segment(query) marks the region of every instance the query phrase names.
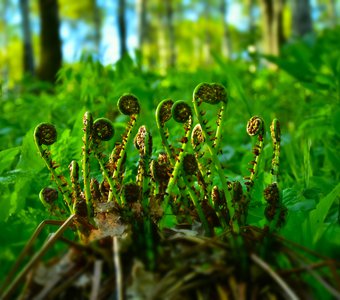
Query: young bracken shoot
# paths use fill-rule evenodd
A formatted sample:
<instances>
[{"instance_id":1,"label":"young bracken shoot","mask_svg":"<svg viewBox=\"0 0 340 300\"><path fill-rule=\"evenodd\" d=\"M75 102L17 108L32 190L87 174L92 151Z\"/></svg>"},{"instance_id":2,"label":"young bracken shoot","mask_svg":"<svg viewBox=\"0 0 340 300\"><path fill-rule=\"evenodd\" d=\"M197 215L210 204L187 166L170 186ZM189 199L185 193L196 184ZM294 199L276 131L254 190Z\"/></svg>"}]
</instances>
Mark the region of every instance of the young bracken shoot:
<instances>
[{"instance_id":1,"label":"young bracken shoot","mask_svg":"<svg viewBox=\"0 0 340 300\"><path fill-rule=\"evenodd\" d=\"M48 239L24 268L14 277L20 262L30 249L42 228L48 221L38 227L0 290L1 299L10 299L14 296L24 297L28 299L88 299L100 299L134 297L141 299L180 299L215 299L295 299L312 297L310 290L304 283L303 276L309 273L316 277L331 295L339 296L339 292L334 288L339 281L339 277L331 278L317 273L313 266L308 266L310 257L334 271L338 265L298 246L278 236L276 230L284 225L288 210L283 205L278 181L280 145L280 123L275 118L270 127L273 151L271 170L260 170L270 172L272 180L263 191L264 219L263 226L249 224L247 218L253 199L252 190L256 182L264 147L265 128L263 119L257 115L251 118L245 128L250 137L257 136L257 141L252 150L254 157L251 163L250 174L242 182L229 180L220 160L222 134L228 97L226 89L220 84L201 83L194 90L192 102L164 99L158 106L156 112L156 123L162 145L155 147L150 131L145 125L135 128L142 107L135 95L125 94L118 101L118 110L129 118L125 131L111 153L106 153L103 143L111 140L115 134L114 123L104 117L94 121L91 112L86 112L83 119L83 135L82 162L72 161L69 166L70 176L63 175L53 157L50 146L57 142L57 130L52 124L42 123L37 126L34 135L36 146L51 173L55 186L42 189L39 197L44 206L55 216L62 219L69 215L66 221L50 221L61 226L52 238ZM59 240L70 246L67 253L44 264L42 257ZM175 141L167 127L170 122L177 132L184 132L179 140ZM67 227L77 233L73 241L62 236ZM216 120L208 119L207 114L213 107L217 107ZM139 157L137 168L130 164L131 157L136 157L137 150ZM134 144L136 150L128 151L130 142ZM91 169L97 165L101 173ZM137 170L131 177L131 170Z\"/></svg>"}]
</instances>

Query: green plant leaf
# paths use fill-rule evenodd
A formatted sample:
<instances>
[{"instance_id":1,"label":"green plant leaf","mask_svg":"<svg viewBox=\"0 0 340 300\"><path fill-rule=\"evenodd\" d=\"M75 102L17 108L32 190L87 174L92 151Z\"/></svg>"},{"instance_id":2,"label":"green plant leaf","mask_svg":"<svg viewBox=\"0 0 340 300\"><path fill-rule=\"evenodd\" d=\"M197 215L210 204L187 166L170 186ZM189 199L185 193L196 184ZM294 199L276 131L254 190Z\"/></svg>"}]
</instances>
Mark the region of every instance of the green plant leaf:
<instances>
[{"instance_id":1,"label":"green plant leaf","mask_svg":"<svg viewBox=\"0 0 340 300\"><path fill-rule=\"evenodd\" d=\"M317 204L316 209L311 212L309 216L309 222L310 230L313 235L313 243L315 244L320 238L324 232L327 227L328 226L324 226L324 222L330 208L334 202L339 196L340 192L340 182L327 196L320 200L321 201Z\"/></svg>"}]
</instances>

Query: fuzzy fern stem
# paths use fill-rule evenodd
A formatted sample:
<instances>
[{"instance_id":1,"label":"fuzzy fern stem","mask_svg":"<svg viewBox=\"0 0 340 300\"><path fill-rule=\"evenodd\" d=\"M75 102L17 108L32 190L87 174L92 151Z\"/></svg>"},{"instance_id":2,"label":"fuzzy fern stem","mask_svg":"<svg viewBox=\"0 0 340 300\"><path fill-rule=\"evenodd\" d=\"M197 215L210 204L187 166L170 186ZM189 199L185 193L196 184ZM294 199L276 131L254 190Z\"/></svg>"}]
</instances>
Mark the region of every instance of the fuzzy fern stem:
<instances>
[{"instance_id":1,"label":"fuzzy fern stem","mask_svg":"<svg viewBox=\"0 0 340 300\"><path fill-rule=\"evenodd\" d=\"M225 196L227 204L228 210L231 216L234 215L234 209L232 205L231 197L228 191L228 187L226 179L222 169L221 163L218 159L216 150L214 146L218 144L215 138L211 138L211 132L207 126L207 120L203 119L205 113L200 107L203 102L211 104L217 104L221 102L223 107L227 102L227 97L226 92L223 86L216 84L201 83L195 88L193 96L193 103L196 116L201 126L203 135L210 154L212 159L212 162L218 175L220 179ZM233 222L231 217L230 227L233 232L238 233L239 229L237 222Z\"/></svg>"},{"instance_id":2,"label":"fuzzy fern stem","mask_svg":"<svg viewBox=\"0 0 340 300\"><path fill-rule=\"evenodd\" d=\"M56 170L58 166L52 159L51 154L49 150L42 146L49 146L55 143L57 139L57 132L55 126L51 124L45 123L41 123L35 128L34 135L34 140L39 152L51 174L53 179L57 185L58 189L61 193L63 197L65 203L71 213L73 213L72 204L72 193L69 184L63 174L57 172Z\"/></svg>"}]
</instances>

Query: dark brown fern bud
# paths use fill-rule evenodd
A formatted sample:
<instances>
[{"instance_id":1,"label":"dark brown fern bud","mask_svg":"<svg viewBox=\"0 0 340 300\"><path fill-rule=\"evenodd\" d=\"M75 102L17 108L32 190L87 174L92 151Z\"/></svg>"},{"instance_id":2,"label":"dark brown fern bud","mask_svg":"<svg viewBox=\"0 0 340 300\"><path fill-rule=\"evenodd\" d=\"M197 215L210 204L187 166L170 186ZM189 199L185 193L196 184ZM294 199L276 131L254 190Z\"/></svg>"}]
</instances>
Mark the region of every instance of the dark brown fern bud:
<instances>
[{"instance_id":1,"label":"dark brown fern bud","mask_svg":"<svg viewBox=\"0 0 340 300\"><path fill-rule=\"evenodd\" d=\"M279 189L277 183L271 183L273 184L269 184L264 190L264 197L267 202L272 205L276 205L280 203L280 198Z\"/></svg>"},{"instance_id":2,"label":"dark brown fern bud","mask_svg":"<svg viewBox=\"0 0 340 300\"><path fill-rule=\"evenodd\" d=\"M183 123L187 122L192 116L192 110L189 104L188 104L184 101L180 100L175 102L172 107L171 112L173 118L176 122Z\"/></svg>"},{"instance_id":3,"label":"dark brown fern bud","mask_svg":"<svg viewBox=\"0 0 340 300\"><path fill-rule=\"evenodd\" d=\"M280 123L278 119L274 119L272 122L270 127L271 137L274 143L279 143L281 140L281 134Z\"/></svg>"},{"instance_id":4,"label":"dark brown fern bud","mask_svg":"<svg viewBox=\"0 0 340 300\"><path fill-rule=\"evenodd\" d=\"M94 121L93 126L92 132L94 140L107 141L109 141L114 135L114 129L113 125L111 121L105 118L99 118Z\"/></svg>"},{"instance_id":5,"label":"dark brown fern bud","mask_svg":"<svg viewBox=\"0 0 340 300\"><path fill-rule=\"evenodd\" d=\"M188 175L194 175L196 174L198 170L198 166L196 158L194 154L186 154L183 159L183 168L184 172Z\"/></svg>"},{"instance_id":6,"label":"dark brown fern bud","mask_svg":"<svg viewBox=\"0 0 340 300\"><path fill-rule=\"evenodd\" d=\"M140 105L137 97L131 94L125 94L121 96L118 101L118 108L121 113L125 115L128 115L139 114L140 110Z\"/></svg>"},{"instance_id":7,"label":"dark brown fern bud","mask_svg":"<svg viewBox=\"0 0 340 300\"><path fill-rule=\"evenodd\" d=\"M131 182L133 183L128 183L123 186L123 193L126 203L133 203L138 201L140 197L141 191L141 187L135 183Z\"/></svg>"},{"instance_id":8,"label":"dark brown fern bud","mask_svg":"<svg viewBox=\"0 0 340 300\"><path fill-rule=\"evenodd\" d=\"M100 185L97 179L92 178L90 182L90 187L92 198L95 201L93 202L97 202L101 200L102 196L100 190Z\"/></svg>"},{"instance_id":9,"label":"dark brown fern bud","mask_svg":"<svg viewBox=\"0 0 340 300\"><path fill-rule=\"evenodd\" d=\"M174 101L170 99L165 99L158 104L156 112L156 117L158 121L159 121L161 126L164 126L165 123L170 120L172 116L171 111Z\"/></svg>"},{"instance_id":10,"label":"dark brown fern bud","mask_svg":"<svg viewBox=\"0 0 340 300\"><path fill-rule=\"evenodd\" d=\"M243 191L241 183L238 181L234 181L232 185L232 192L233 190L232 197L232 201L233 203L237 203L241 202L241 201L243 197Z\"/></svg>"},{"instance_id":11,"label":"dark brown fern bud","mask_svg":"<svg viewBox=\"0 0 340 300\"><path fill-rule=\"evenodd\" d=\"M208 83L201 83L195 88L194 93L194 97L197 102L198 100L198 103L203 102L211 104L217 104L221 102L227 103L227 94L226 90L223 85L215 83L210 84Z\"/></svg>"},{"instance_id":12,"label":"dark brown fern bud","mask_svg":"<svg viewBox=\"0 0 340 300\"><path fill-rule=\"evenodd\" d=\"M58 197L58 192L57 190L53 188L46 187L42 189L39 194L39 197L44 206L48 206L48 207L52 205L57 201Z\"/></svg>"},{"instance_id":13,"label":"dark brown fern bud","mask_svg":"<svg viewBox=\"0 0 340 300\"><path fill-rule=\"evenodd\" d=\"M34 134L36 141L38 144L39 145L51 145L56 142L57 138L57 132L55 126L51 124L47 123L40 123L35 129Z\"/></svg>"},{"instance_id":14,"label":"dark brown fern bud","mask_svg":"<svg viewBox=\"0 0 340 300\"><path fill-rule=\"evenodd\" d=\"M85 218L89 217L88 216L87 206L85 198L83 194L81 194L81 197L76 201L75 206L75 213L79 216ZM90 213L93 214L93 211Z\"/></svg>"},{"instance_id":15,"label":"dark brown fern bud","mask_svg":"<svg viewBox=\"0 0 340 300\"><path fill-rule=\"evenodd\" d=\"M142 125L139 129L135 137L134 141L134 145L138 151L139 149L140 153L144 153L143 154L151 155L152 151L152 137L148 130L147 130L146 126Z\"/></svg>"},{"instance_id":16,"label":"dark brown fern bud","mask_svg":"<svg viewBox=\"0 0 340 300\"><path fill-rule=\"evenodd\" d=\"M254 116L248 121L247 126L247 132L249 136L263 135L264 133L264 122L262 118L258 116Z\"/></svg>"},{"instance_id":17,"label":"dark brown fern bud","mask_svg":"<svg viewBox=\"0 0 340 300\"><path fill-rule=\"evenodd\" d=\"M203 143L205 139L204 138L203 131L202 133L202 128L200 124L196 124L192 131L191 138L191 143L194 149L198 147L199 145Z\"/></svg>"},{"instance_id":18,"label":"dark brown fern bud","mask_svg":"<svg viewBox=\"0 0 340 300\"><path fill-rule=\"evenodd\" d=\"M151 163L150 169L152 178L155 182L164 183L168 182L170 177L170 169L168 165L169 164L159 162L159 160L153 160Z\"/></svg>"}]
</instances>

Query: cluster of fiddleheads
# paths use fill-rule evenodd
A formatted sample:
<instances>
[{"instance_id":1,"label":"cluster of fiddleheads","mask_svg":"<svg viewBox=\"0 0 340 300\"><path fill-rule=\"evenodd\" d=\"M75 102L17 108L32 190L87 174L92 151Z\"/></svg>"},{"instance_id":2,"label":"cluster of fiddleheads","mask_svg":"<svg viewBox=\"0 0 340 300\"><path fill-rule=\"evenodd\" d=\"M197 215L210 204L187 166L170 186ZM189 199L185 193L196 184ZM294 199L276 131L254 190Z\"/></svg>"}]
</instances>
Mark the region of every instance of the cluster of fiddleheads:
<instances>
[{"instance_id":1,"label":"cluster of fiddleheads","mask_svg":"<svg viewBox=\"0 0 340 300\"><path fill-rule=\"evenodd\" d=\"M89 219L89 223L94 224L98 203L112 203L111 207L120 213L124 222L145 218L144 229L150 232L152 225L162 228L167 226L169 219L177 218L177 222L200 222L206 235L214 235L215 229L219 227L238 234L240 227L247 225L248 206L251 200L251 190L257 177L264 141L265 129L263 118L257 116L251 117L245 129L250 136L257 136L257 141L252 150L254 157L251 163L250 176L245 177L244 185L237 181L230 181L219 159L223 122L228 99L226 89L220 84L202 83L195 88L193 95L192 106L186 100L175 101L168 99L161 101L156 110L156 122L164 152L154 148L153 139L149 130L142 124L136 133L134 129L141 109L138 99L133 94L124 94L118 101L118 110L129 118L125 131L110 154L103 153L103 142L111 140L115 132L112 122L104 117L94 121L91 112L86 112L83 119L84 128L81 173L77 161L71 161L69 180L57 170L58 165L52 159L49 146L56 142L57 132L53 125L42 123L36 128L35 135L36 144L50 171L64 200L63 205L71 212ZM280 146L280 132L279 122L275 119L271 126L271 135L273 143L273 154L271 171L272 183L264 190L264 199L266 203L265 215L272 228L281 226L286 212L281 202L277 181ZM132 142L139 154L138 166L134 181L124 179L128 161L127 145ZM40 197L45 206L51 209L56 207L57 192L50 187L41 192ZM102 175L102 183L91 177L90 163L92 158L97 159ZM183 133L181 138L174 139L169 130L182 124ZM207 117L207 112L214 105L217 109L215 121ZM171 128L166 126L172 118Z\"/></svg>"}]
</instances>

